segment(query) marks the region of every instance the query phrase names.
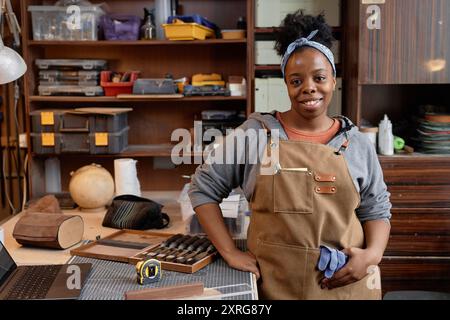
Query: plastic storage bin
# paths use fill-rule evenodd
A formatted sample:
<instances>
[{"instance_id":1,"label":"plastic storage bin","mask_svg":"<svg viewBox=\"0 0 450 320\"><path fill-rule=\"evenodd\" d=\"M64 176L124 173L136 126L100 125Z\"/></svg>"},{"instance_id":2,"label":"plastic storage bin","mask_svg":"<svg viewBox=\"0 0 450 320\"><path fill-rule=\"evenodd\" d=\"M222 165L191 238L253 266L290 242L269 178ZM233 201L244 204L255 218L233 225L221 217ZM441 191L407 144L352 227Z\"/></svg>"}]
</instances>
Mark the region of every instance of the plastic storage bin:
<instances>
[{"instance_id":1,"label":"plastic storage bin","mask_svg":"<svg viewBox=\"0 0 450 320\"><path fill-rule=\"evenodd\" d=\"M59 96L103 96L104 93L102 87L98 86L79 86L61 85L63 86L53 85L49 86L45 85L39 85L38 89L39 95L44 96L54 96L52 95Z\"/></svg>"},{"instance_id":2,"label":"plastic storage bin","mask_svg":"<svg viewBox=\"0 0 450 320\"><path fill-rule=\"evenodd\" d=\"M83 70L104 70L107 66L107 60L75 59L36 59L35 62L36 66L41 70L53 69L57 69L60 71L65 71L62 69L69 69L70 71Z\"/></svg>"},{"instance_id":3,"label":"plastic storage bin","mask_svg":"<svg viewBox=\"0 0 450 320\"><path fill-rule=\"evenodd\" d=\"M82 40L93 41L98 40L98 26L100 16L104 15L104 11L98 6L78 6L79 12L71 10L70 12L69 7L55 6L28 6L28 11L31 12L32 20L33 40L62 41L78 41ZM79 20L76 18L79 13Z\"/></svg>"},{"instance_id":4,"label":"plastic storage bin","mask_svg":"<svg viewBox=\"0 0 450 320\"><path fill-rule=\"evenodd\" d=\"M137 79L133 86L133 94L175 94L177 91L178 85L171 79Z\"/></svg>"},{"instance_id":5,"label":"plastic storage bin","mask_svg":"<svg viewBox=\"0 0 450 320\"><path fill-rule=\"evenodd\" d=\"M115 154L123 152L128 146L128 137L129 127L125 127L122 131L114 133L99 133L77 132L53 133L54 132L34 133L30 134L34 153L39 154L50 154L73 153L107 154Z\"/></svg>"},{"instance_id":6,"label":"plastic storage bin","mask_svg":"<svg viewBox=\"0 0 450 320\"><path fill-rule=\"evenodd\" d=\"M116 96L120 94L131 94L133 91L133 86L139 75L139 72L136 71L130 72L130 81L126 82L109 82L112 71L101 71L101 81L100 83L104 91L105 96Z\"/></svg>"},{"instance_id":7,"label":"plastic storage bin","mask_svg":"<svg viewBox=\"0 0 450 320\"><path fill-rule=\"evenodd\" d=\"M84 85L98 85L100 78L100 71L70 71L48 70L40 70L39 73L39 77L40 83L67 83L69 82L73 84Z\"/></svg>"},{"instance_id":8,"label":"plastic storage bin","mask_svg":"<svg viewBox=\"0 0 450 320\"><path fill-rule=\"evenodd\" d=\"M139 39L141 20L139 17L132 15L128 15L112 14L100 17L100 24L104 34L105 40L128 40L135 41Z\"/></svg>"},{"instance_id":9,"label":"plastic storage bin","mask_svg":"<svg viewBox=\"0 0 450 320\"><path fill-rule=\"evenodd\" d=\"M176 20L181 20L182 22L189 23L195 23L206 27L213 30L215 33L220 32L220 28L215 24L198 14L193 14L195 15L181 15L169 16L167 20L167 24L171 24Z\"/></svg>"},{"instance_id":10,"label":"plastic storage bin","mask_svg":"<svg viewBox=\"0 0 450 320\"><path fill-rule=\"evenodd\" d=\"M214 30L199 24L195 23L185 23L180 20L176 19L170 24L163 24L164 29L166 38L170 40L204 40L207 38L211 38L215 37Z\"/></svg>"},{"instance_id":11,"label":"plastic storage bin","mask_svg":"<svg viewBox=\"0 0 450 320\"><path fill-rule=\"evenodd\" d=\"M35 133L50 132L58 133L67 132L87 132L91 133L104 132L112 133L121 131L128 126L128 116L127 112L112 114L86 113L77 112L73 109L57 110L59 109L49 109L47 110L38 110L30 112L32 127L32 131Z\"/></svg>"}]
</instances>

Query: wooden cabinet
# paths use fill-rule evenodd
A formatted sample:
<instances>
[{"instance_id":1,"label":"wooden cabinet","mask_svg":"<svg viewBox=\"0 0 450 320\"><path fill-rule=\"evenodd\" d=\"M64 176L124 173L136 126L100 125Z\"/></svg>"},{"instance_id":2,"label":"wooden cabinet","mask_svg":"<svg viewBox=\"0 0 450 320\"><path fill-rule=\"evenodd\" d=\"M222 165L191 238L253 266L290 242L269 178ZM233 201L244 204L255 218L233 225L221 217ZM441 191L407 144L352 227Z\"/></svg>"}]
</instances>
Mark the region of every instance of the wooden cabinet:
<instances>
[{"instance_id":1,"label":"wooden cabinet","mask_svg":"<svg viewBox=\"0 0 450 320\"><path fill-rule=\"evenodd\" d=\"M391 223L392 229L389 243L381 266L384 291L401 290L421 290L450 291L450 162L447 157L438 156L422 157L418 160L413 157L380 157L388 189L391 193L391 201L393 205Z\"/></svg>"},{"instance_id":2,"label":"wooden cabinet","mask_svg":"<svg viewBox=\"0 0 450 320\"><path fill-rule=\"evenodd\" d=\"M373 7L356 0L348 0L345 18L345 32L347 36L344 74L346 81L345 92L346 114L359 125L365 120L377 126L385 113L391 118L396 135L403 126L402 135L409 143L411 136L415 133L416 125L411 116L417 112L419 106L428 104L443 106L450 112L450 105L446 97L450 88L450 41L446 34L450 21L450 1L442 0L388 0ZM390 240L381 265L383 291L402 290L426 290L450 292L450 157L445 155L427 155L415 153L410 155L379 156L392 202L392 227ZM375 12L380 20L379 29L373 27L368 21Z\"/></svg>"},{"instance_id":3,"label":"wooden cabinet","mask_svg":"<svg viewBox=\"0 0 450 320\"><path fill-rule=\"evenodd\" d=\"M423 84L450 83L450 69L448 65L450 58L450 39L447 34L450 24L450 2L445 0L388 0L383 4L374 7L370 5L359 5L359 57L360 61L359 68L359 83L364 84ZM379 20L379 25L371 23L372 17ZM380 28L372 29L372 25Z\"/></svg>"},{"instance_id":4,"label":"wooden cabinet","mask_svg":"<svg viewBox=\"0 0 450 320\"><path fill-rule=\"evenodd\" d=\"M84 165L94 162L99 163L113 172L113 159L123 157L138 158L138 174L143 190L180 190L186 181L181 176L194 173L196 165L186 165L170 168L170 158L172 146L178 142L171 142L171 133L178 128L192 129L194 119L201 111L210 109L243 111L248 113L251 105L251 95L235 97L188 97L176 99L151 99L125 100L112 97L81 97L41 96L37 95L38 71L34 63L37 58L58 59L103 59L108 61L108 69L118 71L140 70L143 78L163 78L168 72L176 79L185 76L189 77L197 73L220 73L225 80L230 76L243 76L248 79L249 42L245 39L237 40L210 39L202 41L172 41L166 40L144 41L36 41L32 40L31 16L27 9L29 5L42 5L45 1L29 0L22 0L22 10L24 55L30 71L26 74L25 99L28 115L32 111L47 108L64 108L102 106L120 106L131 107L135 110L128 114L129 127L129 148L121 154L100 156L86 155L60 155L63 190L67 190L70 172ZM214 1L180 0L179 4L182 11L178 14L200 14L216 24L222 29L235 29L239 17L247 17L249 0ZM35 197L45 192L44 169L44 157L35 155L29 148L31 196ZM144 7L153 7L153 1L125 0L95 1L91 3L107 2L111 13L131 14L142 16ZM163 163L162 167L157 165L155 160ZM28 116L28 129L30 125Z\"/></svg>"}]
</instances>

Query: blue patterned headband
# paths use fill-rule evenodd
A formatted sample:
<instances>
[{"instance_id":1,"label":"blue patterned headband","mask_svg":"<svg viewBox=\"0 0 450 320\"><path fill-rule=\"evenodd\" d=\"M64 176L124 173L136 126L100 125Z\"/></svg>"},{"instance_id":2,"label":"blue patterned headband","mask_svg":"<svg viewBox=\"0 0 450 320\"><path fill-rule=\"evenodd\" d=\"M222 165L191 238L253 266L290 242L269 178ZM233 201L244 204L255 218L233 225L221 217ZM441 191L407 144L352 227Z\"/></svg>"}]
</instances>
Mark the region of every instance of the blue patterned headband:
<instances>
[{"instance_id":1,"label":"blue patterned headband","mask_svg":"<svg viewBox=\"0 0 450 320\"><path fill-rule=\"evenodd\" d=\"M311 40L318 32L318 30L314 30L316 31L311 32L309 36L306 38L303 37L296 40L289 45L284 55L282 60L281 67L283 75L283 78L285 78L285 70L287 62L294 51L299 48L306 46L314 48L318 50L326 56L332 66L333 70L333 76L336 77L336 71L333 54L330 49L323 45L317 42Z\"/></svg>"}]
</instances>

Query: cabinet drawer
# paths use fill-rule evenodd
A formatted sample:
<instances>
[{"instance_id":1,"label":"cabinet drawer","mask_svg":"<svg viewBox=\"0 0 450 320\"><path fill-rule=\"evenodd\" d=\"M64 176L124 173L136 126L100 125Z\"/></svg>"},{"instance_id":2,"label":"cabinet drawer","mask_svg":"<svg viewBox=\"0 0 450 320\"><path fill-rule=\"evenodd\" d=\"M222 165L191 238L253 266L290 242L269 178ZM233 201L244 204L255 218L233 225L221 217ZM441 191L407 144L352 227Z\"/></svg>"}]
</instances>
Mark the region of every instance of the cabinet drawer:
<instances>
[{"instance_id":1,"label":"cabinet drawer","mask_svg":"<svg viewBox=\"0 0 450 320\"><path fill-rule=\"evenodd\" d=\"M450 185L450 157L436 156L398 156L390 157L380 156L379 158L383 172L386 184L391 185Z\"/></svg>"},{"instance_id":2,"label":"cabinet drawer","mask_svg":"<svg viewBox=\"0 0 450 320\"><path fill-rule=\"evenodd\" d=\"M381 275L384 280L403 280L407 281L426 280L431 280L450 281L450 257L436 258L397 257L385 256L380 265Z\"/></svg>"},{"instance_id":3,"label":"cabinet drawer","mask_svg":"<svg viewBox=\"0 0 450 320\"><path fill-rule=\"evenodd\" d=\"M448 182L448 185L442 185L388 185L388 190L391 194L390 199L394 208L396 207L431 208L450 208L450 176Z\"/></svg>"},{"instance_id":4,"label":"cabinet drawer","mask_svg":"<svg viewBox=\"0 0 450 320\"><path fill-rule=\"evenodd\" d=\"M391 225L391 234L407 234L450 235L450 209L444 208L394 208L390 211L392 212Z\"/></svg>"},{"instance_id":5,"label":"cabinet drawer","mask_svg":"<svg viewBox=\"0 0 450 320\"><path fill-rule=\"evenodd\" d=\"M450 256L450 236L430 235L416 235L391 235L384 255L403 256ZM450 274L450 269L448 271Z\"/></svg>"},{"instance_id":6,"label":"cabinet drawer","mask_svg":"<svg viewBox=\"0 0 450 320\"><path fill-rule=\"evenodd\" d=\"M383 295L388 292L392 291L407 290L440 291L441 292L450 292L450 258L421 258L399 257L393 257L385 256L380 264Z\"/></svg>"}]
</instances>

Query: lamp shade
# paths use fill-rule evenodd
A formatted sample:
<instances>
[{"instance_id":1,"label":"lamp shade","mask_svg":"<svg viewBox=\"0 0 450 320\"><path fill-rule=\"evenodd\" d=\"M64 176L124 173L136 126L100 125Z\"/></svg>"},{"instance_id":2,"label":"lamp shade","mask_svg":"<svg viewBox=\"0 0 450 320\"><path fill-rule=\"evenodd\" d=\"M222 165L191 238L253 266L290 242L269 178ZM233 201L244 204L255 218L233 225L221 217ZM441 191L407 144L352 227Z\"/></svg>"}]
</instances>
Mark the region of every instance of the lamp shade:
<instances>
[{"instance_id":1,"label":"lamp shade","mask_svg":"<svg viewBox=\"0 0 450 320\"><path fill-rule=\"evenodd\" d=\"M0 36L0 84L5 84L14 81L22 76L26 72L27 68L26 64L22 58L17 52L12 49L4 46Z\"/></svg>"}]
</instances>

